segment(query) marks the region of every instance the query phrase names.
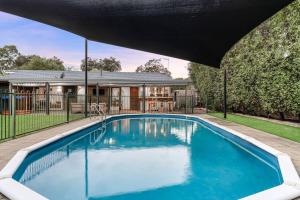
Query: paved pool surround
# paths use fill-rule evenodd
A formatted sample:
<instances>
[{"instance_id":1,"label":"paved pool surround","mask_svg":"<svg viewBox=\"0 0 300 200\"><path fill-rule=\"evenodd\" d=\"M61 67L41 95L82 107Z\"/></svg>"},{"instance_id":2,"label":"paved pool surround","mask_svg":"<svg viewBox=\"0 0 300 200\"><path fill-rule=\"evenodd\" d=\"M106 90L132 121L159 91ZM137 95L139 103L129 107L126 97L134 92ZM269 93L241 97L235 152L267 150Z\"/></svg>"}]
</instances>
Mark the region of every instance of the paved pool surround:
<instances>
[{"instance_id":1,"label":"paved pool surround","mask_svg":"<svg viewBox=\"0 0 300 200\"><path fill-rule=\"evenodd\" d=\"M144 117L159 116L167 118L176 118L188 120L199 121L203 123L209 128L213 130L217 130L219 135L222 137L260 157L278 167L281 173L282 179L282 184L267 190L248 196L242 199L293 199L300 196L300 180L296 170L289 156L253 138L226 127L210 121L199 116L163 114L128 114L122 115L111 116L107 118L108 122L118 119ZM23 185L12 178L18 168L29 153L38 149L81 130L99 123L99 121L95 121L85 125L59 134L51 138L38 143L26 148L21 149L17 153L7 164L0 173L0 192L11 199L29 199L33 200L37 199L46 199L46 198Z\"/></svg>"}]
</instances>

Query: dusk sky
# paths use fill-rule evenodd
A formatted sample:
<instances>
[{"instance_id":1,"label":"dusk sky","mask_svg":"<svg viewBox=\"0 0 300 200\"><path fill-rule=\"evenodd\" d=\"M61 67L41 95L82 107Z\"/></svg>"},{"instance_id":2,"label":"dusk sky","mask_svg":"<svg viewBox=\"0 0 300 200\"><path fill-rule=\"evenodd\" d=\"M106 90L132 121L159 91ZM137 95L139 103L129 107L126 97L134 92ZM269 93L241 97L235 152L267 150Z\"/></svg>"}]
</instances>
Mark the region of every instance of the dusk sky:
<instances>
[{"instance_id":1,"label":"dusk sky","mask_svg":"<svg viewBox=\"0 0 300 200\"><path fill-rule=\"evenodd\" d=\"M36 54L45 57L51 57L55 56L63 60L65 65L76 67L72 70L79 70L80 63L84 56L84 39L81 37L54 27L30 20L5 13L0 12L0 47L13 44L17 46L18 49L22 54L27 55ZM113 56L114 57L121 61L122 67L122 71L135 71L135 68L145 63L150 59L157 58L169 58L170 64L169 70L171 71L173 77L176 78L180 77L185 78L188 76L187 67L188 61L178 59L155 54L115 46L97 42L93 42L89 41L89 57L96 58L101 58ZM167 59L162 59L162 63L167 67L168 63Z\"/></svg>"}]
</instances>

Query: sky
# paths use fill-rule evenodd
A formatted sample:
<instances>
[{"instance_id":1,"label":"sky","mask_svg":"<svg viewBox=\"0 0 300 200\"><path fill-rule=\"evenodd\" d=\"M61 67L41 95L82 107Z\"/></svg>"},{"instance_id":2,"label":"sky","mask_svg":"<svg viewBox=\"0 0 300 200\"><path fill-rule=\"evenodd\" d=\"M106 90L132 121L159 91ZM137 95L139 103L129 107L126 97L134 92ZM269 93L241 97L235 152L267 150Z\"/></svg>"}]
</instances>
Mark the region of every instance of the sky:
<instances>
[{"instance_id":1,"label":"sky","mask_svg":"<svg viewBox=\"0 0 300 200\"><path fill-rule=\"evenodd\" d=\"M84 58L84 38L57 28L37 22L2 12L0 12L0 47L7 45L16 45L21 54L26 55L36 54L48 58L55 56L64 61L64 64L69 67L74 66L73 70L78 70L82 59ZM151 53L125 48L102 43L89 41L89 57L94 58L103 58L112 56L120 60L122 67L122 71L132 72L139 66L144 64L149 60L154 58L158 59L162 59L162 62L167 68L169 59L169 71L171 71L173 78L184 78L188 77L187 65L188 61Z\"/></svg>"}]
</instances>

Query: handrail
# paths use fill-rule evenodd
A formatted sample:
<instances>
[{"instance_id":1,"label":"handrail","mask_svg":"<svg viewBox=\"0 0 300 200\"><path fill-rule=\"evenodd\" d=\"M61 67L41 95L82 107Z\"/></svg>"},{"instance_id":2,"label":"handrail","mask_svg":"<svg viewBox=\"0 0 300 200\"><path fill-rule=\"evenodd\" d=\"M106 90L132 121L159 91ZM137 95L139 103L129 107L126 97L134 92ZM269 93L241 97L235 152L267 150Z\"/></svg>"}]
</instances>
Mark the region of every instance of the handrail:
<instances>
[{"instance_id":1,"label":"handrail","mask_svg":"<svg viewBox=\"0 0 300 200\"><path fill-rule=\"evenodd\" d=\"M99 104L94 103L90 105L90 117L92 117L92 113L95 114L97 114L97 116L101 116L101 118L100 122L102 122L102 126L96 130L96 131L91 134L90 139L90 144L93 145L94 145L101 140L106 132L106 112L104 112L101 108ZM94 134L93 140L92 142L92 134ZM100 134L99 135L97 134L100 130Z\"/></svg>"},{"instance_id":2,"label":"handrail","mask_svg":"<svg viewBox=\"0 0 300 200\"><path fill-rule=\"evenodd\" d=\"M97 114L97 116L101 116L102 127L104 127L105 126L106 128L106 119L107 117L106 112L104 112L102 108L101 108L99 104L93 103L90 106L90 117L92 117L92 113L95 114Z\"/></svg>"},{"instance_id":3,"label":"handrail","mask_svg":"<svg viewBox=\"0 0 300 200\"><path fill-rule=\"evenodd\" d=\"M101 127L97 129L90 134L90 145L94 145L99 142L100 142L104 135L105 135L106 131L106 125L105 127ZM100 134L99 132L100 130Z\"/></svg>"},{"instance_id":4,"label":"handrail","mask_svg":"<svg viewBox=\"0 0 300 200\"><path fill-rule=\"evenodd\" d=\"M96 115L101 116L105 118L106 120L106 113L99 107L101 106L95 103L92 103L90 106L90 116L91 118L92 114L98 114Z\"/></svg>"}]
</instances>

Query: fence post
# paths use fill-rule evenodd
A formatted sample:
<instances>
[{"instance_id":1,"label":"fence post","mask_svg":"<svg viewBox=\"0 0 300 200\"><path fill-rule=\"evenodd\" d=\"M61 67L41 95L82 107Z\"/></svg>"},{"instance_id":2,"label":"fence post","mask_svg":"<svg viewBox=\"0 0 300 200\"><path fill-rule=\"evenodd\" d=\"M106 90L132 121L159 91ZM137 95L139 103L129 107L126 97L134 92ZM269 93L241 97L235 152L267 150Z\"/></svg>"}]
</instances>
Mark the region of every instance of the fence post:
<instances>
[{"instance_id":1,"label":"fence post","mask_svg":"<svg viewBox=\"0 0 300 200\"><path fill-rule=\"evenodd\" d=\"M224 119L228 118L227 117L227 71L225 68L224 73Z\"/></svg>"},{"instance_id":2,"label":"fence post","mask_svg":"<svg viewBox=\"0 0 300 200\"><path fill-rule=\"evenodd\" d=\"M3 112L2 102L3 104L2 100L3 102L2 98L2 95L5 95L5 93L2 94L0 91L0 122L2 126L1 120L1 116L2 117L1 115L5 114ZM1 127L0 129L0 134L1 132Z\"/></svg>"},{"instance_id":3,"label":"fence post","mask_svg":"<svg viewBox=\"0 0 300 200\"><path fill-rule=\"evenodd\" d=\"M11 108L12 114L12 126L13 138L16 138L16 93L12 93L12 99L11 104L12 104Z\"/></svg>"},{"instance_id":4,"label":"fence post","mask_svg":"<svg viewBox=\"0 0 300 200\"><path fill-rule=\"evenodd\" d=\"M192 105L192 114L194 114L194 95L192 95L191 97L192 99L192 103L191 101Z\"/></svg>"},{"instance_id":5,"label":"fence post","mask_svg":"<svg viewBox=\"0 0 300 200\"><path fill-rule=\"evenodd\" d=\"M35 114L36 108L36 102L35 104L36 100L36 95L34 90L31 95L32 99L31 103L32 107L32 110Z\"/></svg>"},{"instance_id":6,"label":"fence post","mask_svg":"<svg viewBox=\"0 0 300 200\"><path fill-rule=\"evenodd\" d=\"M205 104L207 104L205 106L206 110L206 114L208 114L208 95L206 93L206 100Z\"/></svg>"},{"instance_id":7,"label":"fence post","mask_svg":"<svg viewBox=\"0 0 300 200\"><path fill-rule=\"evenodd\" d=\"M8 110L11 115L12 111L12 99L13 95L12 97L13 89L12 83L9 84L8 99Z\"/></svg>"},{"instance_id":8,"label":"fence post","mask_svg":"<svg viewBox=\"0 0 300 200\"><path fill-rule=\"evenodd\" d=\"M92 96L88 96L88 98L87 98L89 103L88 106L89 104L88 109L89 110L87 110L89 114L88 115L90 118L91 116L91 110L92 100Z\"/></svg>"},{"instance_id":9,"label":"fence post","mask_svg":"<svg viewBox=\"0 0 300 200\"><path fill-rule=\"evenodd\" d=\"M146 92L145 89L146 91L145 84L143 84L143 113L147 112L146 111L146 99L145 101L146 96Z\"/></svg>"},{"instance_id":10,"label":"fence post","mask_svg":"<svg viewBox=\"0 0 300 200\"><path fill-rule=\"evenodd\" d=\"M107 111L109 115L111 108L111 87L109 87L108 90L108 97L107 95L108 103L108 111Z\"/></svg>"},{"instance_id":11,"label":"fence post","mask_svg":"<svg viewBox=\"0 0 300 200\"><path fill-rule=\"evenodd\" d=\"M122 87L120 87L119 100L119 115L122 108Z\"/></svg>"},{"instance_id":12,"label":"fence post","mask_svg":"<svg viewBox=\"0 0 300 200\"><path fill-rule=\"evenodd\" d=\"M69 95L70 97L69 92L67 92L67 123L69 123L70 119L69 120L70 114L70 99Z\"/></svg>"},{"instance_id":13,"label":"fence post","mask_svg":"<svg viewBox=\"0 0 300 200\"><path fill-rule=\"evenodd\" d=\"M49 115L50 111L50 85L47 81L46 86L46 114Z\"/></svg>"},{"instance_id":14,"label":"fence post","mask_svg":"<svg viewBox=\"0 0 300 200\"><path fill-rule=\"evenodd\" d=\"M89 40L85 39L85 86L84 84L85 88L85 99L84 108L85 118L89 117L88 116L88 41Z\"/></svg>"},{"instance_id":15,"label":"fence post","mask_svg":"<svg viewBox=\"0 0 300 200\"><path fill-rule=\"evenodd\" d=\"M96 103L98 107L100 102L99 99L99 83L97 83L96 86L96 99L97 97L96 102Z\"/></svg>"},{"instance_id":16,"label":"fence post","mask_svg":"<svg viewBox=\"0 0 300 200\"><path fill-rule=\"evenodd\" d=\"M185 114L187 114L187 86L185 86Z\"/></svg>"}]
</instances>

